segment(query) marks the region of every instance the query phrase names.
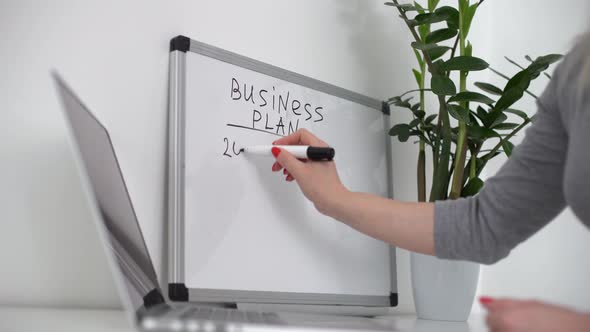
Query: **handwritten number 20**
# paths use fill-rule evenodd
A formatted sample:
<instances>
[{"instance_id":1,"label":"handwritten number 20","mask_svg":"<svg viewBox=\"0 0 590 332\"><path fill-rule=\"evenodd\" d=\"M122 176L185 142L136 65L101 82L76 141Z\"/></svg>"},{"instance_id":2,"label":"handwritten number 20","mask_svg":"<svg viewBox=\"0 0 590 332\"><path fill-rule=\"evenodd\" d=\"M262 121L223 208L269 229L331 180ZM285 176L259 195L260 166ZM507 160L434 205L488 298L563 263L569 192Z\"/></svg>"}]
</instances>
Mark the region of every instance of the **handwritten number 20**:
<instances>
[{"instance_id":1,"label":"handwritten number 20","mask_svg":"<svg viewBox=\"0 0 590 332\"><path fill-rule=\"evenodd\" d=\"M225 150L223 154L223 156L225 156L231 158L232 156L229 152L228 154L230 142L227 137L224 137L225 146ZM239 150L236 151L235 142L236 141L232 142L232 147L231 152L233 152L233 155L237 156L238 155L242 152Z\"/></svg>"}]
</instances>

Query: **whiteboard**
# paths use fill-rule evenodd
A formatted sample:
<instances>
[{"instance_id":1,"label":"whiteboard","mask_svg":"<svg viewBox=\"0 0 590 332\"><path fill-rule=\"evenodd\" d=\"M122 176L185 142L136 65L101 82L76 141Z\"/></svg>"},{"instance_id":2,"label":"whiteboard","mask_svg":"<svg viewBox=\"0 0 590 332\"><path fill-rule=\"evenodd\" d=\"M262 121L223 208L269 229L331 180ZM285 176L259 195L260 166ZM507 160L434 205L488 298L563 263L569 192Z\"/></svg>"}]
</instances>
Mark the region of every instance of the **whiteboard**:
<instances>
[{"instance_id":1,"label":"whiteboard","mask_svg":"<svg viewBox=\"0 0 590 332\"><path fill-rule=\"evenodd\" d=\"M170 240L183 243L183 248L175 247L172 251L181 250L182 268L180 279L193 295L202 295L197 300L238 297L244 301L264 299L281 299L300 303L332 295L330 303L345 304L352 298L363 299L389 298L392 291L392 268L390 247L316 211L313 205L304 197L295 183L286 183L282 174L271 172L273 157L245 155L238 150L243 146L267 144L300 128L307 128L335 148L339 175L343 183L352 191L368 192L387 197L390 189L387 125L388 116L355 94L343 99L341 90L315 86L301 79L302 84L293 83L289 72L262 70L260 64L244 66L232 56L194 52L196 42L191 40L191 48L184 56L178 77L184 95L176 104L183 108L180 124L182 178L180 198L184 202L172 205L181 210L183 232ZM199 50L212 48L199 43Z\"/></svg>"}]
</instances>

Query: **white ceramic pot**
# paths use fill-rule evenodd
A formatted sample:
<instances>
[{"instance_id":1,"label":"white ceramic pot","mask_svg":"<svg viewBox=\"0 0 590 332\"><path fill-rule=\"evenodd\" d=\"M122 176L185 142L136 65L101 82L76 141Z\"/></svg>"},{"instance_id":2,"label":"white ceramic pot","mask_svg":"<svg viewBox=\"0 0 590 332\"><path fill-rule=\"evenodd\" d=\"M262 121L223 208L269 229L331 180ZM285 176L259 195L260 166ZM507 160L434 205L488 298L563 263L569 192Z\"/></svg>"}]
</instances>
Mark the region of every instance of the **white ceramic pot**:
<instances>
[{"instance_id":1,"label":"white ceramic pot","mask_svg":"<svg viewBox=\"0 0 590 332\"><path fill-rule=\"evenodd\" d=\"M480 268L479 264L462 261L454 261L439 259L435 257L411 252L411 268L412 288L417 316L422 319L453 321L466 321L471 311L477 286Z\"/></svg>"}]
</instances>

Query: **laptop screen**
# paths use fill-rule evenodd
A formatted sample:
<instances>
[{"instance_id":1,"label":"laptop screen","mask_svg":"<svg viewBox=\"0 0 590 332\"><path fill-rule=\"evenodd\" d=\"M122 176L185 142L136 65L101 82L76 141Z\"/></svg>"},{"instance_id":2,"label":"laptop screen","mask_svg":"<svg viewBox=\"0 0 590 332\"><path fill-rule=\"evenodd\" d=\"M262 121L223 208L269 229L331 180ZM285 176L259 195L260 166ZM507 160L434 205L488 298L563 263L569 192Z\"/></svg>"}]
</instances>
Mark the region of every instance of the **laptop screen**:
<instances>
[{"instance_id":1,"label":"laptop screen","mask_svg":"<svg viewBox=\"0 0 590 332\"><path fill-rule=\"evenodd\" d=\"M76 143L80 153L84 168L89 178L91 186L109 236L109 243L125 281L128 296L137 310L148 301L162 303L163 299L158 288L157 277L135 214L119 165L107 130L84 105L80 100L59 78L54 77L58 86L66 116L71 126Z\"/></svg>"}]
</instances>

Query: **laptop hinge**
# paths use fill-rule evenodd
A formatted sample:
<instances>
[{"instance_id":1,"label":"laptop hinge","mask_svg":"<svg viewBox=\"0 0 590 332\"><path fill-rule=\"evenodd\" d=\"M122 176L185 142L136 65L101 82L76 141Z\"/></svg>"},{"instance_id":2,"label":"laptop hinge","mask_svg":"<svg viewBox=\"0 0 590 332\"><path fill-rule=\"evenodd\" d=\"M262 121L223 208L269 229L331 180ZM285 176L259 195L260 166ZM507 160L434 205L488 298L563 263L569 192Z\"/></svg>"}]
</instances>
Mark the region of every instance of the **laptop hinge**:
<instances>
[{"instance_id":1,"label":"laptop hinge","mask_svg":"<svg viewBox=\"0 0 590 332\"><path fill-rule=\"evenodd\" d=\"M148 293L148 294L143 297L143 300L145 308L150 308L157 305L165 303L165 300L162 294L158 288L155 288Z\"/></svg>"}]
</instances>

